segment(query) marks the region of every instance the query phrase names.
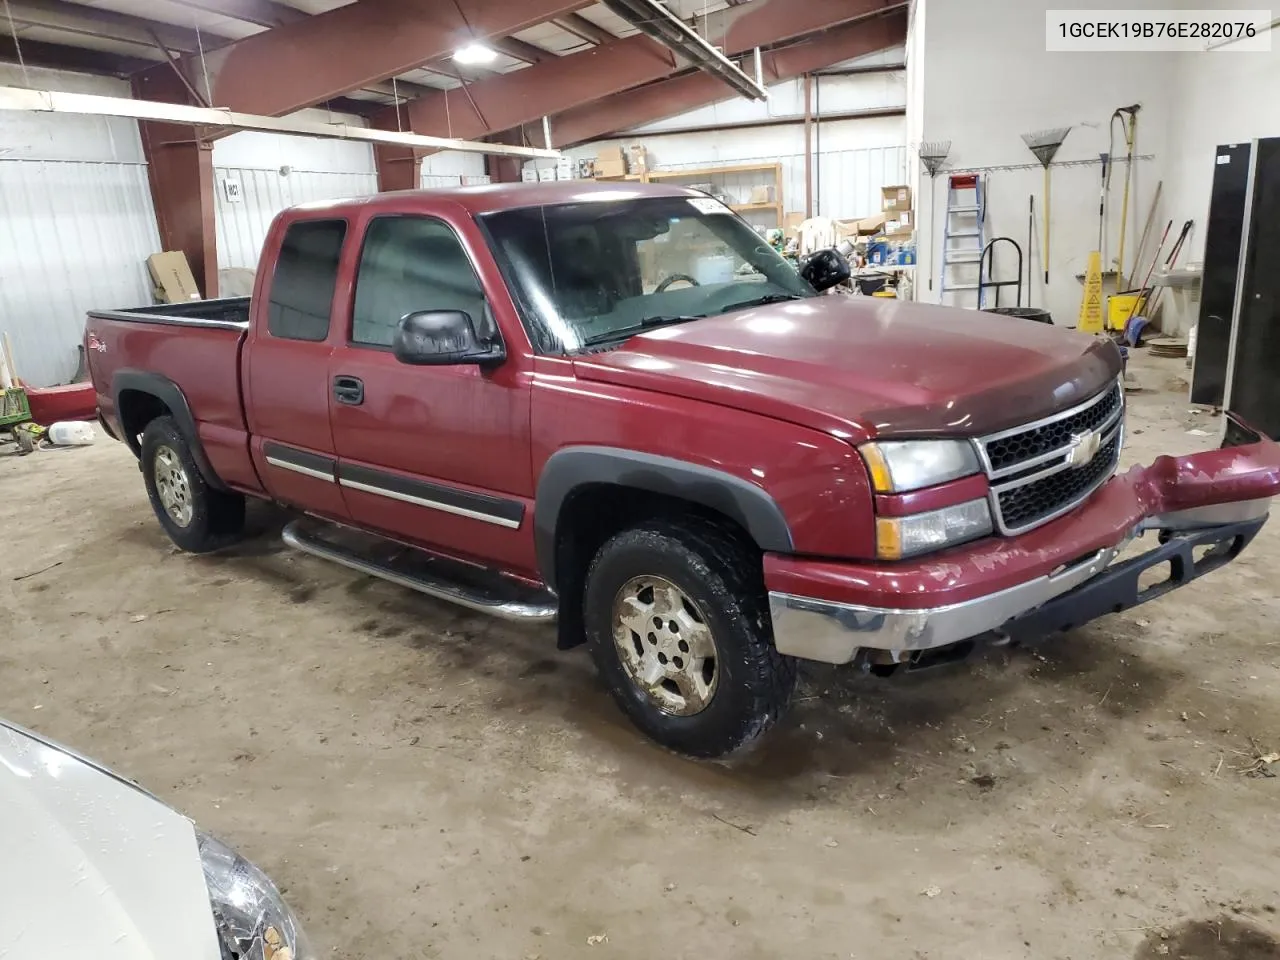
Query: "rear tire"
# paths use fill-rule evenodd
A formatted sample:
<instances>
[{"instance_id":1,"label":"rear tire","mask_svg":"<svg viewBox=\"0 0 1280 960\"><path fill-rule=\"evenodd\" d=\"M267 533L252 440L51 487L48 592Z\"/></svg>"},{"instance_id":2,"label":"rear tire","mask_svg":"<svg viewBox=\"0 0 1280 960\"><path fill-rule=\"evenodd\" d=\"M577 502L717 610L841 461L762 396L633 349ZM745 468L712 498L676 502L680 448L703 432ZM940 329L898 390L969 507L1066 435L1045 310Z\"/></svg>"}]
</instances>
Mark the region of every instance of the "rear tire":
<instances>
[{"instance_id":1,"label":"rear tire","mask_svg":"<svg viewBox=\"0 0 1280 960\"><path fill-rule=\"evenodd\" d=\"M243 530L245 518L245 499L242 495L220 491L210 487L200 470L182 433L172 417L159 417L149 422L141 437L141 466L148 495L157 518L171 540L183 550L194 553L210 552L238 540Z\"/></svg>"},{"instance_id":2,"label":"rear tire","mask_svg":"<svg viewBox=\"0 0 1280 960\"><path fill-rule=\"evenodd\" d=\"M618 533L601 547L588 570L584 602L585 629L597 668L623 712L648 736L674 751L701 758L723 757L748 748L775 724L787 709L796 682L795 661L774 648L759 561L730 534L709 523L692 518L683 522L655 521Z\"/></svg>"}]
</instances>

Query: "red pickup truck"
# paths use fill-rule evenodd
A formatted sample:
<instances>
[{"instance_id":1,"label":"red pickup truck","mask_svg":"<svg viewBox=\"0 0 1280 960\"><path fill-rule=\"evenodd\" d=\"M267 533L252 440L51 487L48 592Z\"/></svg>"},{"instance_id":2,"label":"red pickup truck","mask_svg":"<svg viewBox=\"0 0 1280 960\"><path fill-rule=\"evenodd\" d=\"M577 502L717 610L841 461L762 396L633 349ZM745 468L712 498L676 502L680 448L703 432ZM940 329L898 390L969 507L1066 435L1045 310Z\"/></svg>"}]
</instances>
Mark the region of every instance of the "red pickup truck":
<instances>
[{"instance_id":1,"label":"red pickup truck","mask_svg":"<svg viewBox=\"0 0 1280 960\"><path fill-rule=\"evenodd\" d=\"M289 545L478 610L528 622L558 618L561 646L586 642L620 707L652 738L689 755L720 756L752 743L785 711L800 659L888 668L960 656L984 638L1030 640L1148 600L1234 558L1259 530L1280 484L1280 448L1229 417L1222 448L1115 475L1125 428L1121 356L1109 341L974 311L852 296L828 290L848 274L838 257L818 254L797 271L726 207L697 191L652 185L551 183L397 193L283 211L269 229L252 298L90 313L85 343L104 427L136 452L158 520L180 548L213 550L241 533L246 496L273 500L298 512L284 534ZM1144 530L1158 533L1147 553L1112 562ZM1139 574L1162 564L1169 576L1157 586L1139 586Z\"/></svg>"}]
</instances>

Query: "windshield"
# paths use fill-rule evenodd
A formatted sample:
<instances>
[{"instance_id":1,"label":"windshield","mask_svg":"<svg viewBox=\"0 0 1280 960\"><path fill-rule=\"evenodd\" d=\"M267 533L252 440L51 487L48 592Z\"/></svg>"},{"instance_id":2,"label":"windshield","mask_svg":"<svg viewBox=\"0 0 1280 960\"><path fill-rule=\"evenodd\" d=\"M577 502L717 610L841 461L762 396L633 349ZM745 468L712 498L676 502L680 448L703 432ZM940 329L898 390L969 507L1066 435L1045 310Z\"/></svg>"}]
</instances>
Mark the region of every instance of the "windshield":
<instances>
[{"instance_id":1,"label":"windshield","mask_svg":"<svg viewBox=\"0 0 1280 960\"><path fill-rule=\"evenodd\" d=\"M535 346L545 352L560 352L619 341L649 326L688 322L766 301L816 296L814 290L759 235L721 203L708 197L678 196L583 202L500 211L481 218L503 271L528 324Z\"/></svg>"}]
</instances>

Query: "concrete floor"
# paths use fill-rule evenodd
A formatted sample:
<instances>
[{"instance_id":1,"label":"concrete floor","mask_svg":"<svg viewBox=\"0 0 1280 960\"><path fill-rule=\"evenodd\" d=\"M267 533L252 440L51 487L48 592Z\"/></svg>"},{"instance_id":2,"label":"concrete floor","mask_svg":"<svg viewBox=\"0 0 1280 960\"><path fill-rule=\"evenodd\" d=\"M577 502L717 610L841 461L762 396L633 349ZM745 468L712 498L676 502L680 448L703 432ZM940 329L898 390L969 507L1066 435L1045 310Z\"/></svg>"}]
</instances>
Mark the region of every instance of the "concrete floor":
<instances>
[{"instance_id":1,"label":"concrete floor","mask_svg":"<svg viewBox=\"0 0 1280 960\"><path fill-rule=\"evenodd\" d=\"M912 958L1275 957L1280 949L1263 931L1280 929L1279 780L1244 777L1242 751L1280 749L1279 525L1267 529L1238 563L1159 602L1065 636L1039 652L997 652L964 667L887 682L826 668L807 671L792 718L754 754L729 766L690 762L653 747L627 724L597 683L584 651L556 652L551 629L520 629L479 618L313 559L284 552L266 535L218 557L187 557L171 547L152 516L138 471L124 446L104 439L92 448L0 457L0 598L10 618L0 650L0 708L5 716L76 747L138 781L258 862L282 885L323 957L375 958ZM1181 362L1140 360L1134 367L1145 392L1131 394L1129 463L1213 445L1216 420L1188 412Z\"/></svg>"}]
</instances>

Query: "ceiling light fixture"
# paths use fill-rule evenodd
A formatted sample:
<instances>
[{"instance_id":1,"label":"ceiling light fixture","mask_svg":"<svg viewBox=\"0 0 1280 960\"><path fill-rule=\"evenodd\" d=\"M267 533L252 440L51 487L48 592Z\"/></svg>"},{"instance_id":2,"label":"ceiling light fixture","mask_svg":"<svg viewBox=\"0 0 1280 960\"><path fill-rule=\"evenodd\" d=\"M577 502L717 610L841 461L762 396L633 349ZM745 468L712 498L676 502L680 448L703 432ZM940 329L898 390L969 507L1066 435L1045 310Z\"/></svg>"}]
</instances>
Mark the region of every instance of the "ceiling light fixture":
<instances>
[{"instance_id":1,"label":"ceiling light fixture","mask_svg":"<svg viewBox=\"0 0 1280 960\"><path fill-rule=\"evenodd\" d=\"M464 65L482 65L491 63L497 58L497 52L491 48L479 43L472 43L455 51L452 58L455 62Z\"/></svg>"}]
</instances>

